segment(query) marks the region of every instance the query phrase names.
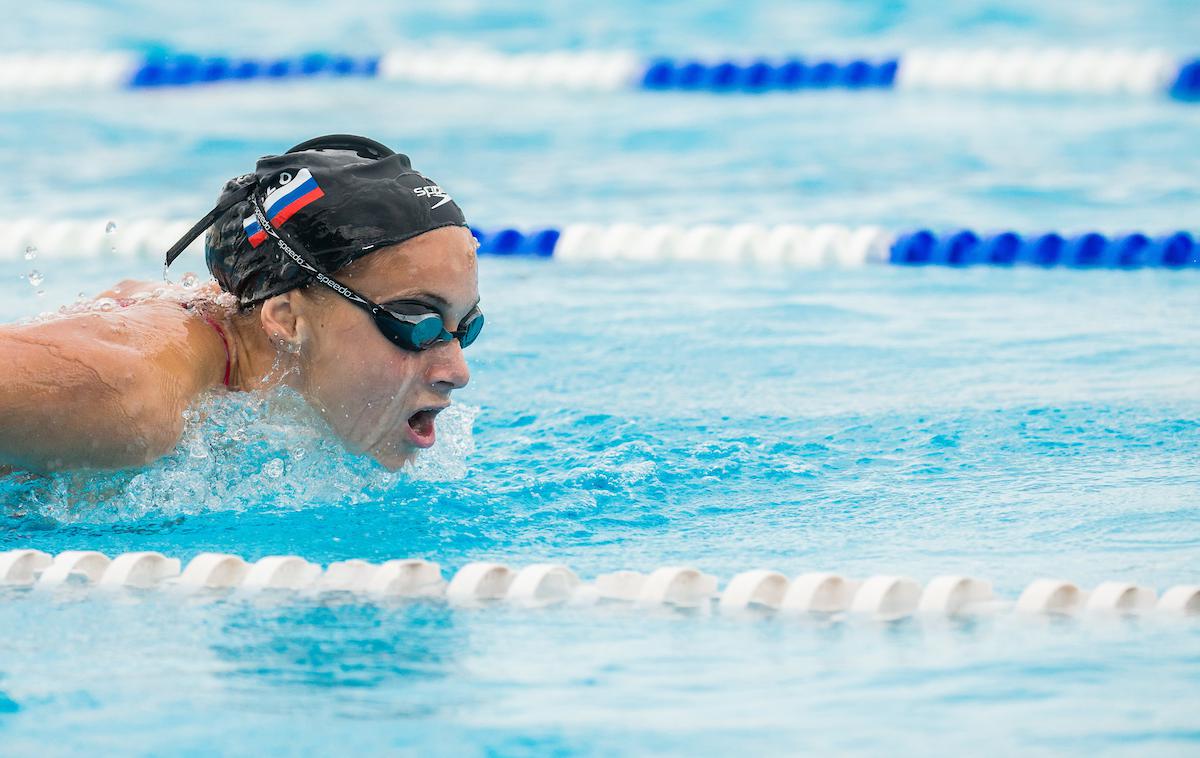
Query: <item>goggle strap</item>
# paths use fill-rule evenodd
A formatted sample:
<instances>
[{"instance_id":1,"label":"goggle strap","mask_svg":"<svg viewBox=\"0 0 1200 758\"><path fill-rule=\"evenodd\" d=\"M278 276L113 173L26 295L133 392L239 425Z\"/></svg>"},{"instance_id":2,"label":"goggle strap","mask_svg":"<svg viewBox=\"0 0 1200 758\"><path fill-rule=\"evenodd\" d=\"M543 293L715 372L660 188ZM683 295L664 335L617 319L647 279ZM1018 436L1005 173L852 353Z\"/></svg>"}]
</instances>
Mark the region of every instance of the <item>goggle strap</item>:
<instances>
[{"instance_id":1,"label":"goggle strap","mask_svg":"<svg viewBox=\"0 0 1200 758\"><path fill-rule=\"evenodd\" d=\"M269 222L257 196L252 194L250 198L255 217L261 227L275 240L277 247L297 265L315 275L318 282L334 290L346 298L374 310L375 306L356 293L325 274L307 255L307 251L286 230L276 227ZM299 251L304 251L305 255L301 255Z\"/></svg>"},{"instance_id":2,"label":"goggle strap","mask_svg":"<svg viewBox=\"0 0 1200 758\"><path fill-rule=\"evenodd\" d=\"M254 184L248 183L239 187L226 200L215 207L195 224L176 242L165 252L165 264L168 268L184 251L192 242L214 224L218 218L235 205L251 194Z\"/></svg>"}]
</instances>

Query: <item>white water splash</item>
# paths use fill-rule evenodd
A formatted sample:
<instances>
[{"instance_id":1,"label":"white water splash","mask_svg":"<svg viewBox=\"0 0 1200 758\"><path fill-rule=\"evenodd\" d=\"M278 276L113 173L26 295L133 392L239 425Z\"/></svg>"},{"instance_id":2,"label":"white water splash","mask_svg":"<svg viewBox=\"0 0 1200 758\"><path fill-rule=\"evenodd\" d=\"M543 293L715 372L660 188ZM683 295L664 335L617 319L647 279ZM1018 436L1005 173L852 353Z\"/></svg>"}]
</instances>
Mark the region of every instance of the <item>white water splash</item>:
<instances>
[{"instance_id":1,"label":"white water splash","mask_svg":"<svg viewBox=\"0 0 1200 758\"><path fill-rule=\"evenodd\" d=\"M451 481L467 475L467 457L475 450L472 428L479 409L454 405L438 417L438 442L403 470L391 473L368 457L347 452L322 419L297 393L285 387L258 393L214 393L184 413L185 430L174 452L142 469L113 472L75 471L43 476L13 475L0 481L0 499L9 517L43 516L62 523L104 523L222 511L267 510L297 510L314 506L347 505L384 499L388 491L408 481Z\"/></svg>"}]
</instances>

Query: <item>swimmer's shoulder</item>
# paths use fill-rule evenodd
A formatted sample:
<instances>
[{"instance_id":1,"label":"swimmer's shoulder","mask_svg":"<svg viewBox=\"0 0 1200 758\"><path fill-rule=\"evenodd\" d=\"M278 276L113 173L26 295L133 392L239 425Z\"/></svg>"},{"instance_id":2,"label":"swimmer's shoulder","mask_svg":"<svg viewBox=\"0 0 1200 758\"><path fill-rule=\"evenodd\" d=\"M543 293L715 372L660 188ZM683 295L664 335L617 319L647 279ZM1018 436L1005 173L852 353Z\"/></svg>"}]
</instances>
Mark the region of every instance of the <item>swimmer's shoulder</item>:
<instances>
[{"instance_id":1,"label":"swimmer's shoulder","mask_svg":"<svg viewBox=\"0 0 1200 758\"><path fill-rule=\"evenodd\" d=\"M213 352L201 320L177 302L150 299L112 310L73 314L41 322L0 328L0 360L10 367L10 378L0 389L0 414L7 419L0 433L0 461L11 462L13 445L47 430L28 446L27 457L42 468L86 466L110 468L139 465L171 452L183 431L183 412L208 382L193 361L199 355Z\"/></svg>"}]
</instances>

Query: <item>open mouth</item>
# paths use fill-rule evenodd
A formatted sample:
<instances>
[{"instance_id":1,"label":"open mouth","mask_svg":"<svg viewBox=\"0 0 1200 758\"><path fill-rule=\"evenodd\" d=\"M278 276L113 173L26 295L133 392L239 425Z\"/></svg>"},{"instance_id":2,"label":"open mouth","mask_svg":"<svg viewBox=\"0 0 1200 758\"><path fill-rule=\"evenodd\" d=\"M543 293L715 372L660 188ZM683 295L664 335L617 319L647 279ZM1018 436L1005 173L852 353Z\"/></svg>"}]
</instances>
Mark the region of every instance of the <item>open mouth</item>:
<instances>
[{"instance_id":1,"label":"open mouth","mask_svg":"<svg viewBox=\"0 0 1200 758\"><path fill-rule=\"evenodd\" d=\"M432 407L420 410L412 414L408 419L408 429L410 441L419 448L427 448L433 445L436 439L435 424L436 415L445 407Z\"/></svg>"}]
</instances>

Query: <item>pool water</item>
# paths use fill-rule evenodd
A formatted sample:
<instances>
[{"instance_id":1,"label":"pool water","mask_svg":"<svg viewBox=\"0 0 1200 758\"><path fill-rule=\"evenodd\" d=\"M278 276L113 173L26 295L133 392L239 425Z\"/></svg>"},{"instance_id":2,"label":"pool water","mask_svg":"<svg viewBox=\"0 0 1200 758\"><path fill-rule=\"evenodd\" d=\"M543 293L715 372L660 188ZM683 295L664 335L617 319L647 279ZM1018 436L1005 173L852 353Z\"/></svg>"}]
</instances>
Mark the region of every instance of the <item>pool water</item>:
<instances>
[{"instance_id":1,"label":"pool water","mask_svg":"<svg viewBox=\"0 0 1200 758\"><path fill-rule=\"evenodd\" d=\"M1117 578L1163 588L1200 579L1200 290L1195 272L870 268L847 270L483 259L479 276L488 330L468 352L474 377L417 470L394 475L342 451L293 396L214 396L197 408L177 453L145 470L0 480L1 548L155 550L186 560L200 551L300 555L315 562L424 556L451 572L471 560L566 563L582 576L687 562L725 579L747 568L931 577L952 572L988 578L1010 599L1036 576L1060 576L1086 587ZM9 592L0 603L0 740L5 753L268 754L767 754L822 753L1187 754L1200 748L1200 626L1188 620L987 618L965 621L746 620L606 608L453 610L440 603L358 604L316 600L188 602L161 595L45 597ZM130 93L54 94L0 101L0 157L14 179L0 188L4 217L199 218L224 182L262 155L328 131L365 133L410 154L481 225L557 225L569 222L820 223L1019 229L1197 231L1200 108L1164 100L827 92L765 97L448 91L363 81ZM578 11L532 4L451 2L419 12L293 5L265 44L271 51L384 49L402 41L463 39L499 49L628 48L644 53L894 49L985 44L1154 46L1191 53L1200 21L1186 3L1113 3L1086 13L1064 3L852 4L650 7L621 2ZM262 36L145 3L106 4L78 13L50 2L15 12L0 41L25 48L55 18L54 48L171 47L239 53ZM36 251L33 260L0 255L0 322L30 317L125 277L161 278L160 261L66 260ZM173 275L204 266L190 255Z\"/></svg>"}]
</instances>

